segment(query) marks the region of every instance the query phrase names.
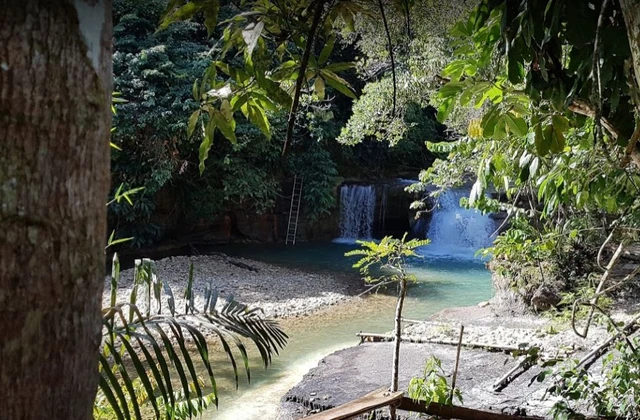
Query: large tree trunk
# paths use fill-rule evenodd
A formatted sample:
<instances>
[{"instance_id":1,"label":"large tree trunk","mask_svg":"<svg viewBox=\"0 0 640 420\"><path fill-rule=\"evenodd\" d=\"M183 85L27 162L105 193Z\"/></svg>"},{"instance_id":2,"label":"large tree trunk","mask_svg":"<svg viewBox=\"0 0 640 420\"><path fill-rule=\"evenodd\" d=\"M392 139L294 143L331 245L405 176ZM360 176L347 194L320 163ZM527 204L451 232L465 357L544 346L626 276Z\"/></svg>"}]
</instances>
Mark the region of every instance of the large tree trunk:
<instances>
[{"instance_id":1,"label":"large tree trunk","mask_svg":"<svg viewBox=\"0 0 640 420\"><path fill-rule=\"evenodd\" d=\"M101 326L100 311L104 275L105 205L109 181L109 152L111 69L111 0L0 0L0 397L0 417L4 419L90 419L98 380L97 362Z\"/></svg>"},{"instance_id":2,"label":"large tree trunk","mask_svg":"<svg viewBox=\"0 0 640 420\"><path fill-rule=\"evenodd\" d=\"M620 0L620 4L627 29L628 39L632 57L633 71L635 78L635 85L636 93L631 97L635 98L636 113L637 120L640 119L640 0ZM637 123L635 131L631 138L627 147L626 154L635 162L637 169L640 169L640 123Z\"/></svg>"},{"instance_id":3,"label":"large tree trunk","mask_svg":"<svg viewBox=\"0 0 640 420\"><path fill-rule=\"evenodd\" d=\"M633 66L636 79L636 85L639 90L640 88L640 0L620 0L620 4L623 14L627 30L631 52L632 54ZM640 104L636 104L637 107L640 111Z\"/></svg>"}]
</instances>

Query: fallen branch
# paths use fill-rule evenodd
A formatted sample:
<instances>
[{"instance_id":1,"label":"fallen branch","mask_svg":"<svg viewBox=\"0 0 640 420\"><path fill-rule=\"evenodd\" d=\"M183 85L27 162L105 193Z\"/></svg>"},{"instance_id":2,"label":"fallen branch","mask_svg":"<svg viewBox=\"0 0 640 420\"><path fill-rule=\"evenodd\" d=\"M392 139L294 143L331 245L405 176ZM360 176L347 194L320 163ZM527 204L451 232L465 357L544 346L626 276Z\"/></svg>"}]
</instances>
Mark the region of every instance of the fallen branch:
<instances>
[{"instance_id":1,"label":"fallen branch","mask_svg":"<svg viewBox=\"0 0 640 420\"><path fill-rule=\"evenodd\" d=\"M530 358L525 356L516 366L511 369L504 375L496 381L493 385L493 389L495 392L499 392L508 386L511 382L531 368L534 364Z\"/></svg>"},{"instance_id":2,"label":"fallen branch","mask_svg":"<svg viewBox=\"0 0 640 420\"><path fill-rule=\"evenodd\" d=\"M605 353L608 348L619 339L621 335L630 335L637 331L640 326L636 324L640 317L640 313L639 313L621 329L623 334L618 333L612 336L603 343L590 351L587 355L582 358L577 365L575 369L583 368L585 372L601 355Z\"/></svg>"},{"instance_id":3,"label":"fallen branch","mask_svg":"<svg viewBox=\"0 0 640 420\"><path fill-rule=\"evenodd\" d=\"M492 345L487 343L467 342L463 342L461 345L465 347L485 349L498 352L505 352L526 351L528 348L523 348L511 346ZM440 340L409 336L402 336L402 342L419 343L445 345L457 346L459 342L455 341ZM371 342L393 342L394 337L386 334L366 333L361 332L356 334L360 338L361 343L366 341Z\"/></svg>"},{"instance_id":4,"label":"fallen branch","mask_svg":"<svg viewBox=\"0 0 640 420\"><path fill-rule=\"evenodd\" d=\"M595 296L591 300L591 305L597 305L597 304L605 283L609 276L613 267L623 251L625 246L625 242L621 242L611 258L601 279L597 287ZM576 325L576 315L578 306L583 303L583 300L577 299L573 304L571 321L573 330L575 334L582 338L586 338L591 324L595 309L591 307L583 333L578 332Z\"/></svg>"}]
</instances>

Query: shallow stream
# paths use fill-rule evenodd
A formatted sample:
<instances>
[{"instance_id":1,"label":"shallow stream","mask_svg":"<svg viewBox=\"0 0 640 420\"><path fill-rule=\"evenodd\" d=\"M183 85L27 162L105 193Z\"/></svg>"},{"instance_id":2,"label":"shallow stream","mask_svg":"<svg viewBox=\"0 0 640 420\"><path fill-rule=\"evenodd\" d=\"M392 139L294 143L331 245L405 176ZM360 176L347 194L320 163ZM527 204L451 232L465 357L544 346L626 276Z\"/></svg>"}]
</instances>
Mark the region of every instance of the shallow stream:
<instances>
[{"instance_id":1,"label":"shallow stream","mask_svg":"<svg viewBox=\"0 0 640 420\"><path fill-rule=\"evenodd\" d=\"M230 364L222 359L213 366L219 366L220 409L209 409L203 418L210 419L276 419L281 397L324 357L335 351L359 343L355 334L361 331L379 333L390 331L393 327L393 317L395 306L395 297L391 294L379 293L353 303L343 304L305 317L282 320L281 324L290 338L287 346L267 370L260 367L260 360L256 356L251 360L252 372L251 384L247 384L246 377L242 380L238 391L233 391L231 372L223 369ZM473 252L455 253L455 257L445 256L436 249L429 249L430 245L419 251L424 257L411 262L411 271L419 280L410 286L403 316L410 319L425 319L443 308L474 305L491 297L492 291L489 273L486 269L483 262L473 257ZM350 267L354 260L344 257L344 253L356 246L342 243L310 243L293 246L255 245L224 246L218 250L228 254L297 268L315 272L325 272L346 277L344 281L354 281L347 278L358 274Z\"/></svg>"}]
</instances>

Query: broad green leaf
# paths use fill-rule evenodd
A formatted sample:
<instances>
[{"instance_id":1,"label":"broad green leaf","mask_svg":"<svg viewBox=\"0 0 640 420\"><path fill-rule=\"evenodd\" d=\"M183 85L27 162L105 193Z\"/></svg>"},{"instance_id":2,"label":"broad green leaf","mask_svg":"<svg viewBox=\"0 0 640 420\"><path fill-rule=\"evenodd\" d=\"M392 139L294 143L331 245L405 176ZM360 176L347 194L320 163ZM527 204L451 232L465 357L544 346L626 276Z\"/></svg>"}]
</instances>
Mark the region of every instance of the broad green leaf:
<instances>
[{"instance_id":1,"label":"broad green leaf","mask_svg":"<svg viewBox=\"0 0 640 420\"><path fill-rule=\"evenodd\" d=\"M190 1L182 6L168 13L160 23L159 29L164 29L168 27L172 23L179 21L187 20L193 17L200 9L200 5L195 2Z\"/></svg>"},{"instance_id":2,"label":"broad green leaf","mask_svg":"<svg viewBox=\"0 0 640 420\"><path fill-rule=\"evenodd\" d=\"M454 83L459 81L464 72L466 64L465 60L455 60L445 67L445 68L442 72L442 76L449 77Z\"/></svg>"},{"instance_id":3,"label":"broad green leaf","mask_svg":"<svg viewBox=\"0 0 640 420\"><path fill-rule=\"evenodd\" d=\"M226 138L233 143L236 144L237 140L234 129L235 129L233 119L229 120L219 111L215 110L212 114L211 117L215 125Z\"/></svg>"},{"instance_id":4,"label":"broad green leaf","mask_svg":"<svg viewBox=\"0 0 640 420\"><path fill-rule=\"evenodd\" d=\"M290 109L292 105L292 99L290 95L280 86L280 84L268 78L265 78L260 86L264 89L268 97L270 102L275 102L281 106L285 108Z\"/></svg>"},{"instance_id":5,"label":"broad green leaf","mask_svg":"<svg viewBox=\"0 0 640 420\"><path fill-rule=\"evenodd\" d=\"M341 63L332 63L326 66L325 69L334 72L338 72L347 70L351 69L355 67L355 63L343 62Z\"/></svg>"},{"instance_id":6,"label":"broad green leaf","mask_svg":"<svg viewBox=\"0 0 640 420\"><path fill-rule=\"evenodd\" d=\"M507 135L507 130L506 132L507 127L506 125L505 116L503 115L499 115L496 120L493 135L492 137L497 140L501 140L505 138Z\"/></svg>"},{"instance_id":7,"label":"broad green leaf","mask_svg":"<svg viewBox=\"0 0 640 420\"><path fill-rule=\"evenodd\" d=\"M246 118L259 128L268 139L272 138L271 137L271 128L267 117L264 109L253 100L249 100L247 103L242 106L242 110Z\"/></svg>"},{"instance_id":8,"label":"broad green leaf","mask_svg":"<svg viewBox=\"0 0 640 420\"><path fill-rule=\"evenodd\" d=\"M481 124L484 137L492 137L495 131L496 124L498 120L499 116L499 111L497 107L498 106L494 106L484 115Z\"/></svg>"},{"instance_id":9,"label":"broad green leaf","mask_svg":"<svg viewBox=\"0 0 640 420\"><path fill-rule=\"evenodd\" d=\"M535 143L536 151L539 156L545 156L549 153L550 147L549 138L544 135L542 127L540 123L535 126Z\"/></svg>"},{"instance_id":10,"label":"broad green leaf","mask_svg":"<svg viewBox=\"0 0 640 420\"><path fill-rule=\"evenodd\" d=\"M208 157L209 152L212 145L214 133L216 128L211 120L206 130L203 124L202 130L203 132L203 139L200 145L199 150L199 170L201 176L205 169L205 162Z\"/></svg>"},{"instance_id":11,"label":"broad green leaf","mask_svg":"<svg viewBox=\"0 0 640 420\"><path fill-rule=\"evenodd\" d=\"M324 64L326 62L330 55L333 50L336 39L336 35L331 35L333 36L330 36L323 48L318 59L318 63L320 64Z\"/></svg>"},{"instance_id":12,"label":"broad green leaf","mask_svg":"<svg viewBox=\"0 0 640 420\"><path fill-rule=\"evenodd\" d=\"M517 117L510 113L505 113L504 118L511 132L512 132L519 137L525 137L528 131L528 127L526 122L522 117Z\"/></svg>"},{"instance_id":13,"label":"broad green leaf","mask_svg":"<svg viewBox=\"0 0 640 420\"><path fill-rule=\"evenodd\" d=\"M353 99L356 99L356 95L351 89L351 87L348 82L340 77L334 73L325 69L320 72L325 80L325 82L342 94Z\"/></svg>"},{"instance_id":14,"label":"broad green leaf","mask_svg":"<svg viewBox=\"0 0 640 420\"><path fill-rule=\"evenodd\" d=\"M315 80L314 87L315 94L317 95L320 100L323 100L325 96L325 83L322 77L318 76Z\"/></svg>"},{"instance_id":15,"label":"broad green leaf","mask_svg":"<svg viewBox=\"0 0 640 420\"><path fill-rule=\"evenodd\" d=\"M220 108L220 110L224 116L227 121L231 121L233 118L233 110L231 105L229 101L225 99L225 100L222 101Z\"/></svg>"},{"instance_id":16,"label":"broad green leaf","mask_svg":"<svg viewBox=\"0 0 640 420\"><path fill-rule=\"evenodd\" d=\"M194 111L190 117L188 122L187 137L187 138L191 138L194 131L197 123L200 116L200 111L199 109L195 111Z\"/></svg>"},{"instance_id":17,"label":"broad green leaf","mask_svg":"<svg viewBox=\"0 0 640 420\"><path fill-rule=\"evenodd\" d=\"M220 6L219 0L210 0L207 4L203 9L205 27L207 28L208 36L213 35L217 22Z\"/></svg>"},{"instance_id":18,"label":"broad green leaf","mask_svg":"<svg viewBox=\"0 0 640 420\"><path fill-rule=\"evenodd\" d=\"M453 82L449 82L440 88L438 92L438 97L444 99L450 98L455 96L462 91L465 85L461 82L455 82L451 81Z\"/></svg>"},{"instance_id":19,"label":"broad green leaf","mask_svg":"<svg viewBox=\"0 0 640 420\"><path fill-rule=\"evenodd\" d=\"M437 116L437 120L442 123L444 123L445 122L452 111L454 107L455 103L454 98L448 98L442 102L438 108Z\"/></svg>"},{"instance_id":20,"label":"broad green leaf","mask_svg":"<svg viewBox=\"0 0 640 420\"><path fill-rule=\"evenodd\" d=\"M544 131L544 135L549 146L549 150L553 153L559 153L563 151L565 146L565 138L562 130L551 123L545 127Z\"/></svg>"},{"instance_id":21,"label":"broad green leaf","mask_svg":"<svg viewBox=\"0 0 640 420\"><path fill-rule=\"evenodd\" d=\"M195 101L199 101L200 99L199 91L198 86L198 79L195 79L192 88L192 94L193 98ZM204 78L203 81L204 83Z\"/></svg>"},{"instance_id":22,"label":"broad green leaf","mask_svg":"<svg viewBox=\"0 0 640 420\"><path fill-rule=\"evenodd\" d=\"M297 70L299 67L299 63L295 61L291 60L283 63L275 70L271 73L270 77L274 80L295 80L297 77Z\"/></svg>"}]
</instances>

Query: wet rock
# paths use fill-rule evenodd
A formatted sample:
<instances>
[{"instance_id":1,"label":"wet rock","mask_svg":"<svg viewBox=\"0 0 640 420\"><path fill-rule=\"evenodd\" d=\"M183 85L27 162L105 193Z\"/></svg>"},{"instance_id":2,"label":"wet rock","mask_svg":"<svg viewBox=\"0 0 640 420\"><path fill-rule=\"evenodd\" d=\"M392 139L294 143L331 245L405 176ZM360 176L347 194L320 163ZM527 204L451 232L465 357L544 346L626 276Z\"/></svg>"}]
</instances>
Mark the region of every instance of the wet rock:
<instances>
[{"instance_id":1,"label":"wet rock","mask_svg":"<svg viewBox=\"0 0 640 420\"><path fill-rule=\"evenodd\" d=\"M533 296L531 299L531 303L536 311L545 311L550 309L556 306L561 300L561 298L558 293L553 290L548 286L542 285L535 291Z\"/></svg>"}]
</instances>

